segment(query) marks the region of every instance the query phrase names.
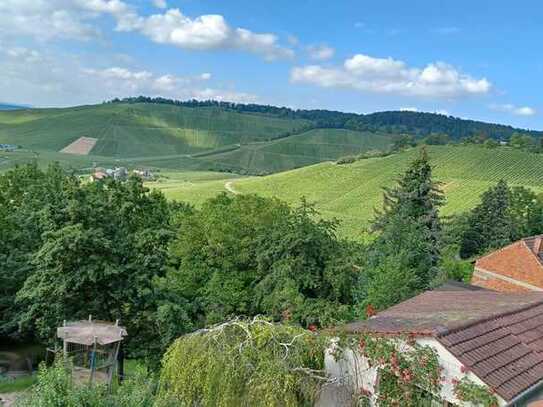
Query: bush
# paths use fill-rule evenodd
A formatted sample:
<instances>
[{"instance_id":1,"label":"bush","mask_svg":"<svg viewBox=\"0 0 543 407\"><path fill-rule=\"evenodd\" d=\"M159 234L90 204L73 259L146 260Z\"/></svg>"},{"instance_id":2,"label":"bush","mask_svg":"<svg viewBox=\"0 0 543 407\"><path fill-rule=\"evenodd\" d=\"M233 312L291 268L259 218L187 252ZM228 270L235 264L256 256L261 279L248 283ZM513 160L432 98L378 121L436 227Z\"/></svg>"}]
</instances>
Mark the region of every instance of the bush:
<instances>
[{"instance_id":1,"label":"bush","mask_svg":"<svg viewBox=\"0 0 543 407\"><path fill-rule=\"evenodd\" d=\"M36 385L15 403L15 407L154 407L173 407L174 405L163 398L160 403L156 403L155 398L158 383L154 377L148 375L142 370L138 371L133 377L123 382L122 386L116 386L111 393L105 385L96 385L92 387L85 385L78 385L73 383L69 369L59 360L56 364L48 369L43 363L40 367Z\"/></svg>"},{"instance_id":2,"label":"bush","mask_svg":"<svg viewBox=\"0 0 543 407\"><path fill-rule=\"evenodd\" d=\"M339 158L336 162L336 164L348 164L353 163L357 161L357 157L355 156L349 155L351 156L347 156Z\"/></svg>"}]
</instances>

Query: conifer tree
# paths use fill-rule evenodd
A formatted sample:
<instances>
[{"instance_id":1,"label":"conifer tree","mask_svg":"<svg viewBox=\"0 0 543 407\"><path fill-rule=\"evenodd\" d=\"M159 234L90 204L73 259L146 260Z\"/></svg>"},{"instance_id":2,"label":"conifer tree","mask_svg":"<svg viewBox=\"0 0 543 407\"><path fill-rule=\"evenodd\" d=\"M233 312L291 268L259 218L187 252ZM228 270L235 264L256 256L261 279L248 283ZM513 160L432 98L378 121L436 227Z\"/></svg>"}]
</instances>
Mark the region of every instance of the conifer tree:
<instances>
[{"instance_id":1,"label":"conifer tree","mask_svg":"<svg viewBox=\"0 0 543 407\"><path fill-rule=\"evenodd\" d=\"M443 205L444 199L438 183L432 179L432 170L426 151L423 147L419 157L412 162L395 187L385 189L383 210L377 213L372 228L378 234L368 251L367 266L367 275L364 277L366 288L362 288L362 293L366 295L365 301L381 309L430 287L437 275L441 249L441 223L439 217L439 207ZM389 294L394 289L394 296Z\"/></svg>"}]
</instances>

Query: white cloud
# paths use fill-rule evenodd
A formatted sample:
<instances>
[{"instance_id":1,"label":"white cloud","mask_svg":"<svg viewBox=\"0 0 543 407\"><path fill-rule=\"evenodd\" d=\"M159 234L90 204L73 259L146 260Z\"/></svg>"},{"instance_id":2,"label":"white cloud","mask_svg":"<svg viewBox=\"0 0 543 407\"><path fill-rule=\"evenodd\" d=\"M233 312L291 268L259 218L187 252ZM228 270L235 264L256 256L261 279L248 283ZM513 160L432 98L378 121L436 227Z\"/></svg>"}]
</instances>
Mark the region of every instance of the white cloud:
<instances>
[{"instance_id":1,"label":"white cloud","mask_svg":"<svg viewBox=\"0 0 543 407\"><path fill-rule=\"evenodd\" d=\"M258 98L254 95L249 93L237 92L229 90L223 90L208 88L203 89L191 91L191 97L200 100L211 100L226 101L240 103L253 103L258 101Z\"/></svg>"},{"instance_id":2,"label":"white cloud","mask_svg":"<svg viewBox=\"0 0 543 407\"><path fill-rule=\"evenodd\" d=\"M363 92L367 92L409 96L426 97L453 98L470 95L486 94L490 91L492 84L485 78L478 79L466 74L462 73L453 66L440 62L431 63L423 68L409 67L405 62L389 58L377 58L362 54L358 54L344 61L343 66L325 67L318 65L311 65L293 68L291 72L291 81L295 83L302 83L331 88L348 88Z\"/></svg>"},{"instance_id":3,"label":"white cloud","mask_svg":"<svg viewBox=\"0 0 543 407\"><path fill-rule=\"evenodd\" d=\"M116 22L116 30L124 32L138 32L157 43L173 45L181 48L194 50L235 49L261 55L267 60L292 57L294 53L291 49L281 46L277 36L271 33L256 33L244 28L231 27L223 16L217 14L203 15L193 18L186 16L177 8L168 9L161 13L145 16L139 15L135 7L121 0L0 0L0 36L31 36L39 40L49 40L57 38L88 39L99 34L95 21L100 15L110 15ZM164 0L154 0L155 7L166 8L167 4Z\"/></svg>"},{"instance_id":4,"label":"white cloud","mask_svg":"<svg viewBox=\"0 0 543 407\"><path fill-rule=\"evenodd\" d=\"M527 106L517 106L513 104L493 104L489 106L493 110L508 113L519 116L533 116L537 114L537 112L534 108Z\"/></svg>"},{"instance_id":5,"label":"white cloud","mask_svg":"<svg viewBox=\"0 0 543 407\"><path fill-rule=\"evenodd\" d=\"M158 8L163 9L167 8L167 4L165 0L153 0L153 5Z\"/></svg>"},{"instance_id":6,"label":"white cloud","mask_svg":"<svg viewBox=\"0 0 543 407\"><path fill-rule=\"evenodd\" d=\"M87 40L98 35L98 30L92 25L85 21L91 15L81 15L80 10L68 1L64 0L1 0L0 5L0 36L9 37L31 36L41 41L46 41L57 38L72 38L80 40Z\"/></svg>"},{"instance_id":7,"label":"white cloud","mask_svg":"<svg viewBox=\"0 0 543 407\"><path fill-rule=\"evenodd\" d=\"M206 72L189 76L180 76L167 73L156 73L142 69L135 69L113 65L103 68L97 68L93 66L96 61L69 54L49 53L43 48L39 51L21 47L10 47L0 44L0 89L2 89L2 98L14 103L25 103L37 106L61 106L101 102L106 99L139 95L158 96L179 99L207 99L212 98L237 102L256 101L257 96L232 89L218 89L207 85L212 75Z\"/></svg>"},{"instance_id":8,"label":"white cloud","mask_svg":"<svg viewBox=\"0 0 543 407\"><path fill-rule=\"evenodd\" d=\"M314 45L307 47L307 52L308 50L309 55L312 59L322 61L327 60L333 57L335 53L335 50L325 44L321 44L319 45Z\"/></svg>"},{"instance_id":9,"label":"white cloud","mask_svg":"<svg viewBox=\"0 0 543 407\"><path fill-rule=\"evenodd\" d=\"M230 26L222 15L204 15L194 18L187 17L178 9L170 9L162 14L157 14L134 21L133 25L125 25L123 29L130 31L138 31L157 43L174 45L181 48L197 50L224 49L236 49L262 55L268 60L273 60L279 58L291 58L294 54L292 50L278 45L278 39L276 35L268 33L256 33L243 28L234 28Z\"/></svg>"}]
</instances>

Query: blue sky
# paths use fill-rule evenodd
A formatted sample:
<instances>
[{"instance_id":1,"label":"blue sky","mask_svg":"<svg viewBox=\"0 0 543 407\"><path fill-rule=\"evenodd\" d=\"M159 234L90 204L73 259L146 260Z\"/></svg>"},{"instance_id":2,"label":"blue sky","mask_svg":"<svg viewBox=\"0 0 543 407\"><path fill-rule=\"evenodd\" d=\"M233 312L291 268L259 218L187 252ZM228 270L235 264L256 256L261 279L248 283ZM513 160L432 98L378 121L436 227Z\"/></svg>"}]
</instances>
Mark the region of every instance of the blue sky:
<instances>
[{"instance_id":1,"label":"blue sky","mask_svg":"<svg viewBox=\"0 0 543 407\"><path fill-rule=\"evenodd\" d=\"M105 99L142 94L183 99L193 98L265 103L302 108L323 108L360 112L406 109L441 112L457 116L543 130L542 74L543 4L539 1L406 1L226 0L1 0L0 8L0 101L44 106L62 106L99 102Z\"/></svg>"}]
</instances>

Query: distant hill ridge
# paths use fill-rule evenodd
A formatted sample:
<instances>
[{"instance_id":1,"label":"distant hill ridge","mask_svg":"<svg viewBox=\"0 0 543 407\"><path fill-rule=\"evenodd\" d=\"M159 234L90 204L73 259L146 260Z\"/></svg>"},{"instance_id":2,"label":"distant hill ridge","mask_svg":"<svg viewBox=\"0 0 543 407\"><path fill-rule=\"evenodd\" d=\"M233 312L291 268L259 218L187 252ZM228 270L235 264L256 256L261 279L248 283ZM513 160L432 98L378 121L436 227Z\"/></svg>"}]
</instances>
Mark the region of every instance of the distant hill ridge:
<instances>
[{"instance_id":1,"label":"distant hill ridge","mask_svg":"<svg viewBox=\"0 0 543 407\"><path fill-rule=\"evenodd\" d=\"M514 133L527 134L536 137L543 137L543 131L515 128L511 126L466 119L435 113L407 111L387 111L364 114L350 113L320 109L307 110L303 109L294 109L269 105L234 103L209 100L205 101L192 100L184 101L161 98L153 98L141 96L121 99L115 99L107 103L143 103L166 104L189 107L216 107L241 113L257 113L271 115L283 118L308 120L313 122L316 128L333 128L363 131L381 131L399 133L409 133L420 136L426 136L433 133L446 133L454 140L481 134L494 139L508 139Z\"/></svg>"},{"instance_id":2,"label":"distant hill ridge","mask_svg":"<svg viewBox=\"0 0 543 407\"><path fill-rule=\"evenodd\" d=\"M10 110L27 109L30 107L28 106L20 105L5 103L0 103L0 110Z\"/></svg>"}]
</instances>

